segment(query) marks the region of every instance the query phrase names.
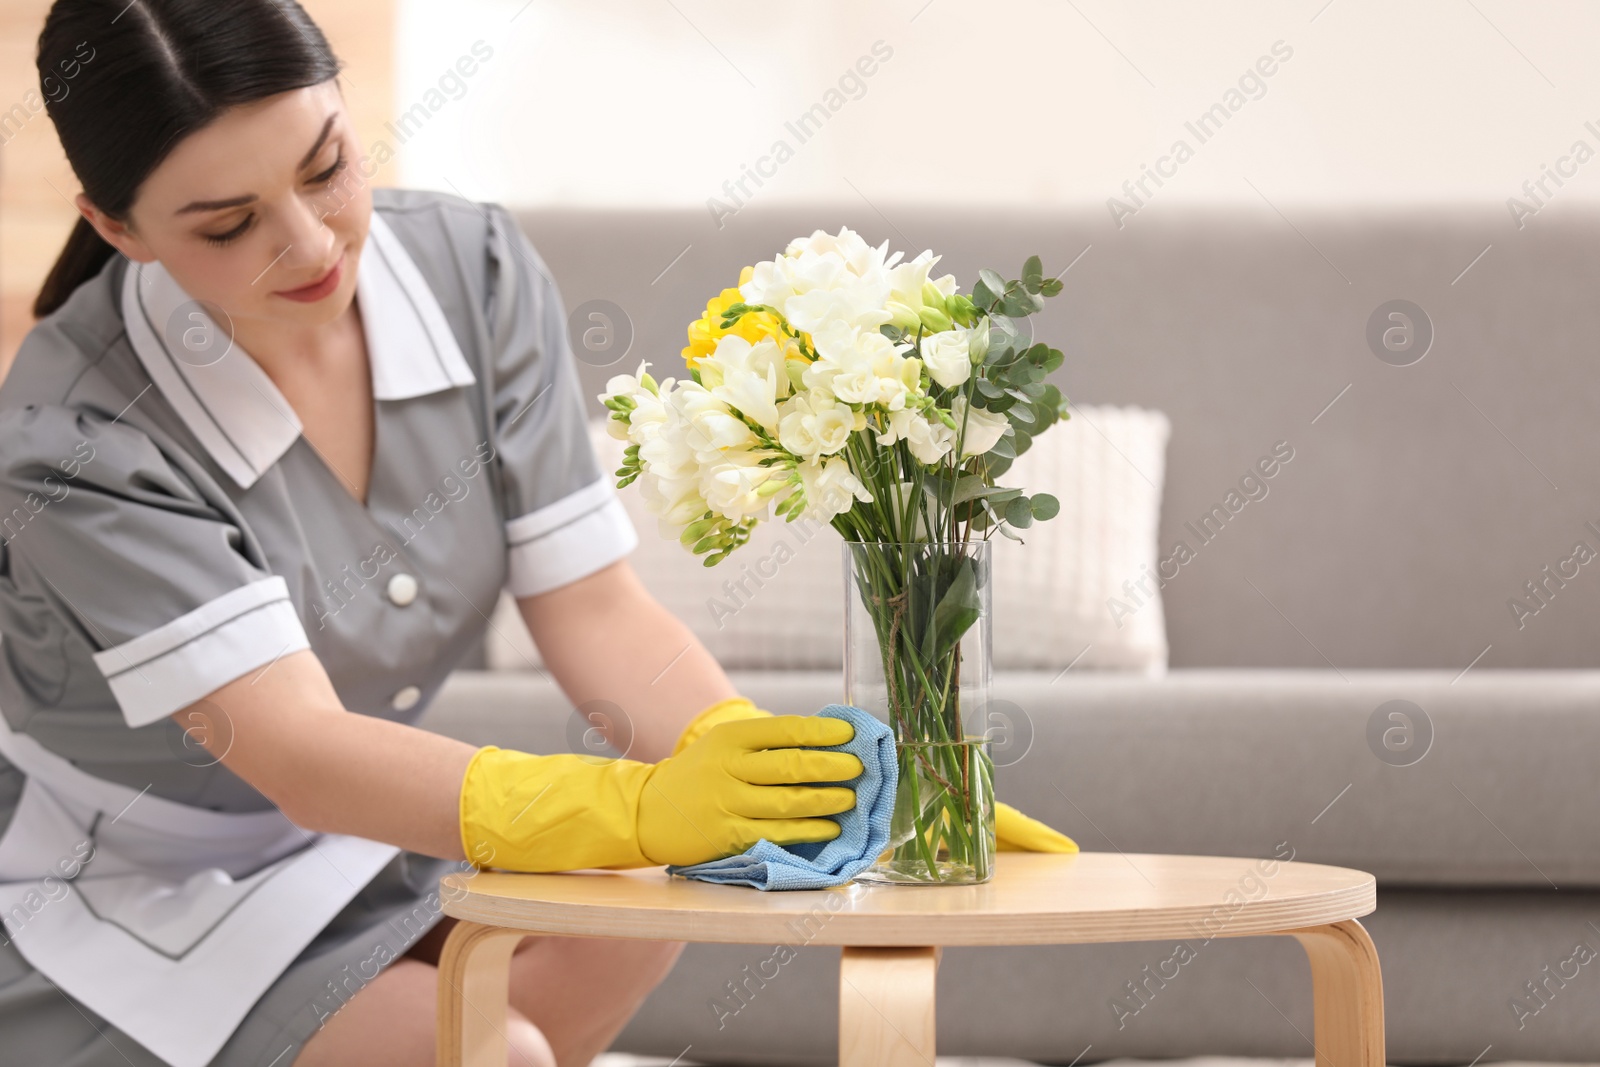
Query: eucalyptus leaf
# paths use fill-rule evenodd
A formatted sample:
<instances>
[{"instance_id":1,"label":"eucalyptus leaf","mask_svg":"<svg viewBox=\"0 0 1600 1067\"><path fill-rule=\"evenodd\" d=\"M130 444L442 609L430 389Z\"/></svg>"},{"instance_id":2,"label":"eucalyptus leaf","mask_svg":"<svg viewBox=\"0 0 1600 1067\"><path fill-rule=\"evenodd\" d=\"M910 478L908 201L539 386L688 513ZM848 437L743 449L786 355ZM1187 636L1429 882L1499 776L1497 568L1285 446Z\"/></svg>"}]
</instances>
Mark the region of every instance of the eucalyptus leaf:
<instances>
[{"instance_id":1,"label":"eucalyptus leaf","mask_svg":"<svg viewBox=\"0 0 1600 1067\"><path fill-rule=\"evenodd\" d=\"M1027 260L1024 265L1021 279L1025 288L1030 292L1036 293L1040 291L1043 280L1041 258L1037 255L1032 255Z\"/></svg>"},{"instance_id":2,"label":"eucalyptus leaf","mask_svg":"<svg viewBox=\"0 0 1600 1067\"><path fill-rule=\"evenodd\" d=\"M936 662L955 646L961 637L981 615L981 604L978 593L974 563L971 558L963 558L957 563L955 576L935 607L924 635L922 652L926 663Z\"/></svg>"},{"instance_id":3,"label":"eucalyptus leaf","mask_svg":"<svg viewBox=\"0 0 1600 1067\"><path fill-rule=\"evenodd\" d=\"M1003 487L987 484L984 478L978 475L964 475L958 481L954 499L950 502L953 506L972 499L985 498L992 502L1010 499L1021 493L1021 489Z\"/></svg>"},{"instance_id":4,"label":"eucalyptus leaf","mask_svg":"<svg viewBox=\"0 0 1600 1067\"><path fill-rule=\"evenodd\" d=\"M990 478L997 478L1004 474L1010 467L1012 463L1011 459L995 455L992 449L983 455L986 472Z\"/></svg>"},{"instance_id":5,"label":"eucalyptus leaf","mask_svg":"<svg viewBox=\"0 0 1600 1067\"><path fill-rule=\"evenodd\" d=\"M1059 514L1060 504L1056 497L1048 493L1037 493L1030 498L1030 504L1033 518L1037 520L1047 520Z\"/></svg>"},{"instance_id":6,"label":"eucalyptus leaf","mask_svg":"<svg viewBox=\"0 0 1600 1067\"><path fill-rule=\"evenodd\" d=\"M1058 278L1051 278L1043 281L1039 289L1040 294L1048 297L1052 297L1060 293L1063 287L1063 282Z\"/></svg>"},{"instance_id":7,"label":"eucalyptus leaf","mask_svg":"<svg viewBox=\"0 0 1600 1067\"><path fill-rule=\"evenodd\" d=\"M975 474L961 476L957 481L954 493L950 503L954 505L981 495L986 483L984 478Z\"/></svg>"},{"instance_id":8,"label":"eucalyptus leaf","mask_svg":"<svg viewBox=\"0 0 1600 1067\"><path fill-rule=\"evenodd\" d=\"M1007 287L1006 281L996 272L990 269L982 268L979 272L979 277L982 284L986 286L991 293L998 297L1005 294Z\"/></svg>"},{"instance_id":9,"label":"eucalyptus leaf","mask_svg":"<svg viewBox=\"0 0 1600 1067\"><path fill-rule=\"evenodd\" d=\"M1020 497L1010 501L1003 512L1006 522L1017 528L1027 528L1033 522L1033 516L1028 498Z\"/></svg>"}]
</instances>

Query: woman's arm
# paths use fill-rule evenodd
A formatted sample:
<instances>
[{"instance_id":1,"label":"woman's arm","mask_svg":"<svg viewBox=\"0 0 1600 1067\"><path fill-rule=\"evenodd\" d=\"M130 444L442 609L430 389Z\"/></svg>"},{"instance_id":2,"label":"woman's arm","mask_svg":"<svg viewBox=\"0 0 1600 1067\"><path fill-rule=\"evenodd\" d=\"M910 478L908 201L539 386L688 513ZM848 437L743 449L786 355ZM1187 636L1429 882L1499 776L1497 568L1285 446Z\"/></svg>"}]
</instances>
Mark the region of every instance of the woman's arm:
<instances>
[{"instance_id":1,"label":"woman's arm","mask_svg":"<svg viewBox=\"0 0 1600 1067\"><path fill-rule=\"evenodd\" d=\"M242 676L171 717L221 762L272 800L292 821L308 830L352 834L449 860L464 860L459 819L461 783L477 747L430 731L346 710L315 653L304 650L285 656L261 672ZM648 594L625 559L584 578L537 596L521 598L518 604L550 672L575 706L601 698L623 707L635 732L629 758L653 763L665 757L689 719L712 703L739 693L692 632Z\"/></svg>"},{"instance_id":2,"label":"woman's arm","mask_svg":"<svg viewBox=\"0 0 1600 1067\"><path fill-rule=\"evenodd\" d=\"M593 700L606 700L620 707L632 725L633 741L627 757L653 763L668 756L682 730L696 714L719 700L740 695L715 659L684 624L649 594L626 557L585 577L542 594L518 598L518 607L551 675L576 709Z\"/></svg>"},{"instance_id":3,"label":"woman's arm","mask_svg":"<svg viewBox=\"0 0 1600 1067\"><path fill-rule=\"evenodd\" d=\"M302 650L283 657L262 671L239 677L198 702L170 716L229 769L268 797L289 819L308 830L356 835L447 860L465 860L458 817L462 779L477 746L403 724L346 710L319 660L310 650Z\"/></svg>"}]
</instances>

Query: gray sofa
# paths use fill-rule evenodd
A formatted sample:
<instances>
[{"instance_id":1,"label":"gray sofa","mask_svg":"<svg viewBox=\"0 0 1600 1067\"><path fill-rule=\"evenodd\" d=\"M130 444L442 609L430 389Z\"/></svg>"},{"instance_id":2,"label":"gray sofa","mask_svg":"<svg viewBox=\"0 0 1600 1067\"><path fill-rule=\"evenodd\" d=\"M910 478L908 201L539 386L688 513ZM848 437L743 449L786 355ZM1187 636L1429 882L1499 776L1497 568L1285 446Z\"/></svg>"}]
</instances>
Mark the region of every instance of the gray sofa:
<instances>
[{"instance_id":1,"label":"gray sofa","mask_svg":"<svg viewBox=\"0 0 1600 1067\"><path fill-rule=\"evenodd\" d=\"M965 286L981 265L1014 272L1035 251L1052 274L1079 257L1036 327L1069 357L1056 378L1074 400L1158 407L1172 418L1160 544L1163 554L1279 440L1296 450L1265 496L1234 514L1163 589L1172 669L1162 678L1078 671L996 672L996 697L1016 704L1023 728L998 777L999 795L1097 850L1267 856L1287 844L1299 859L1358 867L1377 875L1380 905L1366 921L1382 958L1391 1063L1600 1059L1600 813L1593 765L1600 748L1600 577L1574 553L1578 541L1600 551L1596 411L1600 219L1555 205L1519 232L1500 208L1310 214L1292 208L1201 212L1156 204L1117 229L1099 208L1051 215L856 204L742 210L719 231L703 212L522 212L519 219L556 275L568 308L603 298L625 310L636 336L625 360L584 369L586 393L642 358L673 366L687 319L745 263L774 254L791 235L847 224L910 254L932 246ZM949 950L939 973L940 1052L1013 1056L1047 1063L1210 1054L1312 1056L1309 980L1301 950L1289 939L1216 939L1142 1001L1125 985L1173 954L1172 944ZM833 1059L838 949L810 948L720 1028L710 1002L771 946L695 946L622 1034L618 1049L715 1063L824 1064ZM565 748L567 708L557 688L536 673L460 670L422 721L465 740L549 751ZM736 671L739 689L772 711L811 712L840 696L837 672ZM1414 301L1432 322L1432 344L1419 362L1368 343L1369 318L1391 299Z\"/></svg>"}]
</instances>

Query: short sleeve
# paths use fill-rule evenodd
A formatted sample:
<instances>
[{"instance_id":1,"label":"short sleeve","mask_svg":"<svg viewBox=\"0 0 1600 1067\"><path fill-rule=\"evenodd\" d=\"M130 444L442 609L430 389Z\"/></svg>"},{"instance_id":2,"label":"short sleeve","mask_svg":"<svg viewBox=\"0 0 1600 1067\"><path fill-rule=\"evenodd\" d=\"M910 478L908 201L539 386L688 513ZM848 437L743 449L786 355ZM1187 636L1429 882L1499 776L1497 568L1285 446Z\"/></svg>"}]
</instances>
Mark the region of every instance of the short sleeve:
<instances>
[{"instance_id":1,"label":"short sleeve","mask_svg":"<svg viewBox=\"0 0 1600 1067\"><path fill-rule=\"evenodd\" d=\"M638 535L615 490L612 473L602 470L592 439L576 361L569 342L564 304L545 264L506 209L489 204L492 223L489 241L491 298L489 302L495 449L501 463L510 593L518 597L541 593L582 578L621 558L638 546Z\"/></svg>"},{"instance_id":2,"label":"short sleeve","mask_svg":"<svg viewBox=\"0 0 1600 1067\"><path fill-rule=\"evenodd\" d=\"M158 721L240 676L310 644L283 578L271 573L260 549L219 489L210 500L196 487L210 479L190 457L165 454L147 434L126 424L62 406L33 404L0 412L0 533L10 580L7 594L55 613L87 643L130 728Z\"/></svg>"}]
</instances>

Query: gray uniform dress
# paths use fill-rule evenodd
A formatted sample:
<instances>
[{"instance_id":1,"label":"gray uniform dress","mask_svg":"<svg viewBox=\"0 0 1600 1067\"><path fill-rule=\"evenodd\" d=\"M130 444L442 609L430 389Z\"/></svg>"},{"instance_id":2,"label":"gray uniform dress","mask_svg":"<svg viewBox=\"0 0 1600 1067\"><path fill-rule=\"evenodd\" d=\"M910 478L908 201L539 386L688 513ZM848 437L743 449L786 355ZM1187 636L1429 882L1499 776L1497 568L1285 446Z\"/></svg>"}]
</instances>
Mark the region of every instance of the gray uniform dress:
<instances>
[{"instance_id":1,"label":"gray uniform dress","mask_svg":"<svg viewBox=\"0 0 1600 1067\"><path fill-rule=\"evenodd\" d=\"M412 724L486 625L500 590L533 596L593 572L633 550L638 538L592 448L560 296L536 252L504 208L428 191L378 189L356 280L373 377L376 443L367 504L356 501L303 436L293 411L256 363L228 339L161 267L117 256L28 334L0 393L0 706L12 754L32 753L37 772L0 758L0 882L9 887L0 955L0 1064L93 1066L178 1062L285 1067L330 1014L439 920L438 877L462 865L359 839L303 839L223 866L217 928L265 895L226 896L279 857L292 864L302 849L344 856L343 905L306 930L297 905L254 915L249 929L288 948L261 980L265 989L222 1029L178 1020L149 1047L35 963L69 914L104 933L122 911L148 925L113 931L177 981L189 961L211 988L229 988L234 966L202 962L212 935L179 915L155 919L148 879L167 842L124 831L150 810L175 823L210 812L280 821L276 808L167 717L232 680L309 646L350 711ZM40 870L52 817L86 830L86 847ZM85 796L103 786L128 804Z\"/></svg>"}]
</instances>

